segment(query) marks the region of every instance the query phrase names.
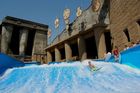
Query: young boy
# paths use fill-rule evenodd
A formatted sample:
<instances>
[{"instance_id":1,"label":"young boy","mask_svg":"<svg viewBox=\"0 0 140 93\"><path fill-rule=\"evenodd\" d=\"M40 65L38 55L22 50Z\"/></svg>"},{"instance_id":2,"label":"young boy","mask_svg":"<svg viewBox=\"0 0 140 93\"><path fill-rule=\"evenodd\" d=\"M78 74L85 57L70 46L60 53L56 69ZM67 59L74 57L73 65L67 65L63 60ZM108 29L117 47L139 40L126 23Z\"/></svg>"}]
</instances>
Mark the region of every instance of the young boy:
<instances>
[{"instance_id":1,"label":"young boy","mask_svg":"<svg viewBox=\"0 0 140 93\"><path fill-rule=\"evenodd\" d=\"M90 61L88 63L89 65L89 67L93 72L96 68L94 64L93 63L92 65Z\"/></svg>"}]
</instances>

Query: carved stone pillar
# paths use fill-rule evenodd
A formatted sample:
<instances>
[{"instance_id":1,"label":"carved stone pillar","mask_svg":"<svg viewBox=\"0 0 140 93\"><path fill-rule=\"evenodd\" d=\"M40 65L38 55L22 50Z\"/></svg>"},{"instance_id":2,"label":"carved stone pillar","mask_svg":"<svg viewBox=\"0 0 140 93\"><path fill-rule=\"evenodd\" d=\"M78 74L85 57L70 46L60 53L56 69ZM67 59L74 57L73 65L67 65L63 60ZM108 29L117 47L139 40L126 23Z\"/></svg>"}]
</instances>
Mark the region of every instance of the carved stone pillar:
<instances>
[{"instance_id":1,"label":"carved stone pillar","mask_svg":"<svg viewBox=\"0 0 140 93\"><path fill-rule=\"evenodd\" d=\"M67 43L65 43L65 51L66 57L66 61L71 59L72 57L72 51L70 45Z\"/></svg>"},{"instance_id":2,"label":"carved stone pillar","mask_svg":"<svg viewBox=\"0 0 140 93\"><path fill-rule=\"evenodd\" d=\"M97 28L95 29L94 30L94 31L96 43L98 54L98 58L104 58L104 53L106 53L106 48L105 39L104 32L104 28Z\"/></svg>"},{"instance_id":3,"label":"carved stone pillar","mask_svg":"<svg viewBox=\"0 0 140 93\"><path fill-rule=\"evenodd\" d=\"M48 50L47 53L47 63L50 62L52 62L52 56L50 52Z\"/></svg>"},{"instance_id":4,"label":"carved stone pillar","mask_svg":"<svg viewBox=\"0 0 140 93\"><path fill-rule=\"evenodd\" d=\"M99 44L98 47L98 54L99 58L104 58L104 53L106 53L106 50L105 37L103 33L100 38Z\"/></svg>"},{"instance_id":5,"label":"carved stone pillar","mask_svg":"<svg viewBox=\"0 0 140 93\"><path fill-rule=\"evenodd\" d=\"M39 30L36 30L34 39L33 44L32 55L35 54L45 54L45 51L44 50L47 45L47 35L46 34L47 32Z\"/></svg>"},{"instance_id":6,"label":"carved stone pillar","mask_svg":"<svg viewBox=\"0 0 140 93\"><path fill-rule=\"evenodd\" d=\"M61 60L61 54L58 48L55 48L55 61L58 62Z\"/></svg>"},{"instance_id":7,"label":"carved stone pillar","mask_svg":"<svg viewBox=\"0 0 140 93\"><path fill-rule=\"evenodd\" d=\"M81 60L87 59L87 57L86 46L84 38L80 36L78 39L78 44L79 56Z\"/></svg>"},{"instance_id":8,"label":"carved stone pillar","mask_svg":"<svg viewBox=\"0 0 140 93\"><path fill-rule=\"evenodd\" d=\"M28 35L28 29L24 29L26 28L20 30L20 39L19 52L20 55L25 55L25 50L27 45Z\"/></svg>"},{"instance_id":9,"label":"carved stone pillar","mask_svg":"<svg viewBox=\"0 0 140 93\"><path fill-rule=\"evenodd\" d=\"M13 28L13 26L9 25L4 25L3 27L2 25L2 30L1 43L1 52L4 53L8 53L9 44L11 39Z\"/></svg>"}]
</instances>

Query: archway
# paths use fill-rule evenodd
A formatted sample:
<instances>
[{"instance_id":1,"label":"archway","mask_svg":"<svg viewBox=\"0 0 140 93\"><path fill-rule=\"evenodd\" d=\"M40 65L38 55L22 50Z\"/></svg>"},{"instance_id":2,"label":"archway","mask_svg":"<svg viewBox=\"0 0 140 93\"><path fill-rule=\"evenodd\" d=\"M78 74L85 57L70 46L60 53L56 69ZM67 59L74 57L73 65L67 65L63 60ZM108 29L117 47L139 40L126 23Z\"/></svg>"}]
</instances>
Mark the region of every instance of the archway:
<instances>
[{"instance_id":1,"label":"archway","mask_svg":"<svg viewBox=\"0 0 140 93\"><path fill-rule=\"evenodd\" d=\"M20 42L19 37L19 32L20 34L19 30L20 32L20 27L14 26L13 33L12 31L11 41L9 45L9 50L10 54L17 55L19 55L19 40Z\"/></svg>"},{"instance_id":2,"label":"archway","mask_svg":"<svg viewBox=\"0 0 140 93\"><path fill-rule=\"evenodd\" d=\"M33 46L35 34L36 31L32 30L28 32L28 36L27 45L25 52L26 55L31 56L32 54Z\"/></svg>"},{"instance_id":3,"label":"archway","mask_svg":"<svg viewBox=\"0 0 140 93\"><path fill-rule=\"evenodd\" d=\"M64 60L65 58L65 48L60 48L62 49L59 49L61 56L61 60Z\"/></svg>"},{"instance_id":4,"label":"archway","mask_svg":"<svg viewBox=\"0 0 140 93\"><path fill-rule=\"evenodd\" d=\"M98 57L96 44L95 37L93 36L90 37L85 39L86 46L87 58L90 59L97 59Z\"/></svg>"},{"instance_id":5,"label":"archway","mask_svg":"<svg viewBox=\"0 0 140 93\"><path fill-rule=\"evenodd\" d=\"M112 50L111 41L111 36L110 31L106 31L108 32L104 32L105 38L106 49L106 53L109 52L113 51Z\"/></svg>"},{"instance_id":6,"label":"archway","mask_svg":"<svg viewBox=\"0 0 140 93\"><path fill-rule=\"evenodd\" d=\"M55 60L55 51L53 51L51 52L52 58L52 62L56 61Z\"/></svg>"},{"instance_id":7,"label":"archway","mask_svg":"<svg viewBox=\"0 0 140 93\"><path fill-rule=\"evenodd\" d=\"M72 57L76 59L75 60L79 59L79 55L78 46L77 42L74 43L70 45L72 52Z\"/></svg>"}]
</instances>

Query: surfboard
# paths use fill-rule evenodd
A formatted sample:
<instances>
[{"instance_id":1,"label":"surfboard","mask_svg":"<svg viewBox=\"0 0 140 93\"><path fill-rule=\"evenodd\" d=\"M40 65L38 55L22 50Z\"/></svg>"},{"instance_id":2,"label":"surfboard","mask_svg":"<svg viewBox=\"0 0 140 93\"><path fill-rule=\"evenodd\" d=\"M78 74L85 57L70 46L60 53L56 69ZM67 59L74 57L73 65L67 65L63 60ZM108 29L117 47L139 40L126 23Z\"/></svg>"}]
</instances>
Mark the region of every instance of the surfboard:
<instances>
[{"instance_id":1,"label":"surfboard","mask_svg":"<svg viewBox=\"0 0 140 93\"><path fill-rule=\"evenodd\" d=\"M97 67L99 68L96 67L91 69L92 72L100 70L102 67Z\"/></svg>"}]
</instances>

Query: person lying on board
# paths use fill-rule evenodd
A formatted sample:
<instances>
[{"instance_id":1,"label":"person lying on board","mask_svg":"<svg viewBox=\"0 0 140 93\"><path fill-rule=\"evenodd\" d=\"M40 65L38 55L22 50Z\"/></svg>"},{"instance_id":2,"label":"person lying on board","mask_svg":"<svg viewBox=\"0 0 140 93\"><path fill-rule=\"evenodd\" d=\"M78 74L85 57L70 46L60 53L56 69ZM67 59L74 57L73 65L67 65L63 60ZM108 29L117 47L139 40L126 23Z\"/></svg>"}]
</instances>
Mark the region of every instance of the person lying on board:
<instances>
[{"instance_id":1,"label":"person lying on board","mask_svg":"<svg viewBox=\"0 0 140 93\"><path fill-rule=\"evenodd\" d=\"M93 63L92 65L90 61L88 61L88 65L91 71L97 71L101 69L103 67L96 67Z\"/></svg>"},{"instance_id":2,"label":"person lying on board","mask_svg":"<svg viewBox=\"0 0 140 93\"><path fill-rule=\"evenodd\" d=\"M90 60L88 63L89 65L90 70L91 69L96 68L94 64L91 64Z\"/></svg>"},{"instance_id":3,"label":"person lying on board","mask_svg":"<svg viewBox=\"0 0 140 93\"><path fill-rule=\"evenodd\" d=\"M90 61L88 62L90 70L92 71L96 71L97 69L95 65L93 63L92 65Z\"/></svg>"}]
</instances>

